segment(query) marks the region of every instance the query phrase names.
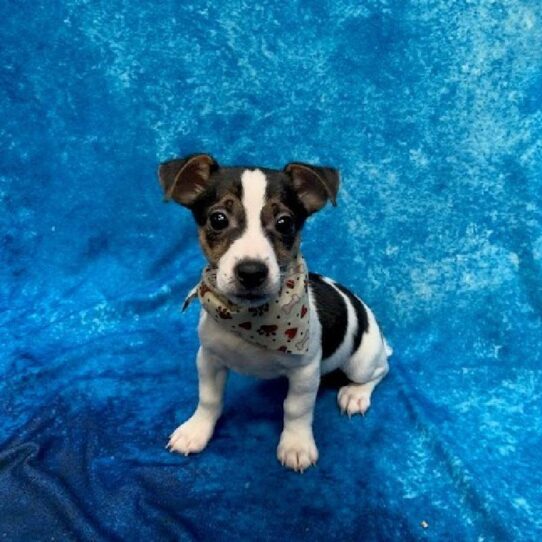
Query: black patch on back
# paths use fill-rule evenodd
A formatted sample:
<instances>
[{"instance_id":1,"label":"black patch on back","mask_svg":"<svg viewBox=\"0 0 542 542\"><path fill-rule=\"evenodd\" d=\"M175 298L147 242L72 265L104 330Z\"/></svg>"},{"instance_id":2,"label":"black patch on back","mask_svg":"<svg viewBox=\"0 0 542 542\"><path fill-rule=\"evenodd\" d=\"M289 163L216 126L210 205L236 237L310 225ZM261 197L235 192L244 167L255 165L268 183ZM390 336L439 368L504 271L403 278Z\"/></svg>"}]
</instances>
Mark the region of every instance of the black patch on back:
<instances>
[{"instance_id":1,"label":"black patch on back","mask_svg":"<svg viewBox=\"0 0 542 542\"><path fill-rule=\"evenodd\" d=\"M309 273L309 281L312 293L314 295L316 307L322 328L322 355L323 359L330 357L338 348L344 340L347 327L347 308L343 298L335 288L324 281L320 275L313 273Z\"/></svg>"},{"instance_id":2,"label":"black patch on back","mask_svg":"<svg viewBox=\"0 0 542 542\"><path fill-rule=\"evenodd\" d=\"M357 328L352 347L352 353L354 353L359 347L361 343L363 335L368 329L369 325L368 316L365 308L362 303L353 293L343 286L339 284L334 284L338 289L347 296L355 310L357 318Z\"/></svg>"}]
</instances>

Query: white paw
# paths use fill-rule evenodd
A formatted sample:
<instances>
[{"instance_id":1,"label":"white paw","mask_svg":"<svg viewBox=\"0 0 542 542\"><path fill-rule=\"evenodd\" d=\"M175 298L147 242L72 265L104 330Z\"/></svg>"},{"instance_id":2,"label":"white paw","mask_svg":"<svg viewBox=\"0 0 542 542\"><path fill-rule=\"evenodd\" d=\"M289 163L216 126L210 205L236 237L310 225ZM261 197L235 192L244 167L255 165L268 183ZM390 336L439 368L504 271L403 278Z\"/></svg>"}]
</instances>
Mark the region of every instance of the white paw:
<instances>
[{"instance_id":1,"label":"white paw","mask_svg":"<svg viewBox=\"0 0 542 542\"><path fill-rule=\"evenodd\" d=\"M280 440L277 450L277 457L282 465L301 473L309 467L315 464L318 458L318 453L312 433L304 433L298 434L291 432L283 431Z\"/></svg>"},{"instance_id":2,"label":"white paw","mask_svg":"<svg viewBox=\"0 0 542 542\"><path fill-rule=\"evenodd\" d=\"M358 413L364 415L369 408L371 403L371 395L372 387L369 392L366 385L351 384L344 386L339 390L338 397L338 403L342 413L345 413L351 416Z\"/></svg>"},{"instance_id":3,"label":"white paw","mask_svg":"<svg viewBox=\"0 0 542 542\"><path fill-rule=\"evenodd\" d=\"M193 453L197 453L203 450L209 441L213 433L214 425L208 420L200 416L195 415L177 428L172 434L166 447L171 452L177 452L186 455Z\"/></svg>"}]
</instances>

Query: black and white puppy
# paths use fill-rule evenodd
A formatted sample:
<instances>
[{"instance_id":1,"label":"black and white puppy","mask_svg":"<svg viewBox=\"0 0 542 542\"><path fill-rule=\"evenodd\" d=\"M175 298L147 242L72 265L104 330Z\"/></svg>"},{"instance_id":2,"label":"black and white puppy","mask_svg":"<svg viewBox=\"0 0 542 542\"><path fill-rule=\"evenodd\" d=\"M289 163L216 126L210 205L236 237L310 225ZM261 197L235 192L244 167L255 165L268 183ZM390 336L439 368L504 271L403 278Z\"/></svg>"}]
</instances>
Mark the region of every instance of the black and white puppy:
<instances>
[{"instance_id":1,"label":"black and white puppy","mask_svg":"<svg viewBox=\"0 0 542 542\"><path fill-rule=\"evenodd\" d=\"M308 309L309 313L308 350L301 355L269 349L252 343L224 327L202 308L198 330L201 344L197 357L199 381L199 402L193 415L173 432L168 445L169 449L186 455L202 451L209 441L222 410L225 381L229 369L265 378L286 376L290 383L284 406L284 425L277 451L279 462L293 470L302 471L317 461L318 453L312 430L314 404L321 375L340 368L352 382L338 390L338 404L342 411L350 415L367 412L374 388L388 372L388 358L391 352L370 309L355 295L330 279L311 273L308 277ZM332 169L291 162L282 171L263 168L221 167L206 153L166 162L159 167L159 179L167 199L172 199L191 210L198 226L200 243L210 266L216 273L216 286L222 295L233 303L257 306L272 302L283 286L284 270L299 253L301 231L306 219L330 200L334 205L339 185L338 171Z\"/></svg>"}]
</instances>

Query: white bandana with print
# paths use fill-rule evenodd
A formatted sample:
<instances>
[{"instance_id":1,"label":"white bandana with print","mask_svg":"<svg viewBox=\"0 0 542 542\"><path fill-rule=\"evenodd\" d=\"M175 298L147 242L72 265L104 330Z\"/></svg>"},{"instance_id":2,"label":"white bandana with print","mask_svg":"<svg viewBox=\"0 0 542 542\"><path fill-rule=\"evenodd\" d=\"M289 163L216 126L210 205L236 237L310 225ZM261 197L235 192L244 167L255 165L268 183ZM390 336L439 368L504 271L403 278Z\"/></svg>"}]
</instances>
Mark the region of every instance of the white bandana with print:
<instances>
[{"instance_id":1,"label":"white bandana with print","mask_svg":"<svg viewBox=\"0 0 542 542\"><path fill-rule=\"evenodd\" d=\"M292 354L302 355L307 353L309 348L309 323L308 278L307 268L303 257L299 255L288 270L279 294L274 298L260 306L252 307L234 304L222 295L216 288L216 270L208 266L204 270L201 281L189 294L185 300L183 310L198 296L204 310L219 324L249 342L267 349Z\"/></svg>"}]
</instances>

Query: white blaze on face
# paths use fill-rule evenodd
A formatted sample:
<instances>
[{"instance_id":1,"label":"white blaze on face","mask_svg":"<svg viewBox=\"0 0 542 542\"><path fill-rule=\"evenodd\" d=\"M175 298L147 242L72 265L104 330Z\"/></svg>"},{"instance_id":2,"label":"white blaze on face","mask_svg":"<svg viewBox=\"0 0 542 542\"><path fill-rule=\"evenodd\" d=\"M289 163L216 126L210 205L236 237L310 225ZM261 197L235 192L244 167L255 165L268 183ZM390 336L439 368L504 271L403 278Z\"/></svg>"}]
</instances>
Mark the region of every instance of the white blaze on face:
<instances>
[{"instance_id":1,"label":"white blaze on face","mask_svg":"<svg viewBox=\"0 0 542 542\"><path fill-rule=\"evenodd\" d=\"M243 191L242 202L244 208L246 224L241 237L234 241L218 262L217 285L218 289L227 295L237 293L239 289L235 276L235 267L238 262L245 259L257 260L267 264L269 271L268 278L259 290L264 294L275 295L280 290L280 272L275 253L271 244L263 230L261 220L261 213L265 200L267 181L263 171L257 170L245 170L242 174L241 179Z\"/></svg>"}]
</instances>

